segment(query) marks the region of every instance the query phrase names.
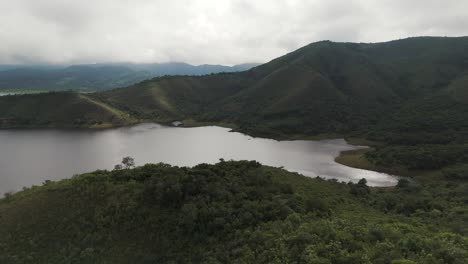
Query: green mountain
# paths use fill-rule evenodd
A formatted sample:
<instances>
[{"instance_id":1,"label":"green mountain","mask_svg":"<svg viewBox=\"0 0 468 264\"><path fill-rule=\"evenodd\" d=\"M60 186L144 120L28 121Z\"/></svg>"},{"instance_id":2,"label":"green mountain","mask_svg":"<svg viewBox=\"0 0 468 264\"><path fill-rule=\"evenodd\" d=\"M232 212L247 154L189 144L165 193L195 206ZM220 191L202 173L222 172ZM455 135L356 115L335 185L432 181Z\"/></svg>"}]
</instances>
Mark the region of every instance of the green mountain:
<instances>
[{"instance_id":1,"label":"green mountain","mask_svg":"<svg viewBox=\"0 0 468 264\"><path fill-rule=\"evenodd\" d=\"M0 97L0 112L2 113L0 119L0 126L3 128L18 128L51 127L74 128L95 128L108 127L118 125L125 125L137 121L125 113L93 99L84 94L73 93L69 92L57 92L55 93L39 94L4 96Z\"/></svg>"},{"instance_id":2,"label":"green mountain","mask_svg":"<svg viewBox=\"0 0 468 264\"><path fill-rule=\"evenodd\" d=\"M278 138L299 138L344 136L363 138L391 145L403 146L409 154L416 154L414 147L425 145L421 163L431 164L434 156L443 161L455 146L461 145L468 153L468 37L453 38L419 37L374 44L356 43L337 43L326 41L314 43L267 63L243 72L213 74L201 76L165 76L152 79L124 88L86 95L72 94L46 94L38 96L0 96L0 127L87 127L116 126L145 121L169 123L175 120L184 120L186 125L209 124L222 124L253 135ZM388 154L395 150L385 148L372 158L388 164L378 159L391 155L400 166L408 167L406 158ZM89 107L75 107L63 98L72 98ZM451 164L468 162L463 154L459 159L451 160ZM443 152L440 144L448 145ZM37 107L42 102L49 106ZM56 108L66 109L57 113Z\"/></svg>"},{"instance_id":3,"label":"green mountain","mask_svg":"<svg viewBox=\"0 0 468 264\"><path fill-rule=\"evenodd\" d=\"M244 64L232 66L214 65L200 65L196 66L185 63L159 63L145 64L115 63L113 64L90 64L66 66L62 65L0 65L0 90L13 92L18 91L53 91L74 90L86 92L107 90L109 89L128 86L154 77L168 75L202 75L221 72L234 72L247 70L258 64Z\"/></svg>"},{"instance_id":4,"label":"green mountain","mask_svg":"<svg viewBox=\"0 0 468 264\"><path fill-rule=\"evenodd\" d=\"M277 136L296 134L308 135L323 133L340 133L359 132L381 126L394 131L402 118L417 118L422 125L437 122L437 126L456 125L457 129L467 127L466 119L460 120L466 112L466 83L468 71L468 38L413 38L384 43L366 44L322 42L314 43L270 62L245 72L229 74L220 74L198 77L170 77L158 78L129 87L95 95L104 102L125 110L141 118L159 121L175 119L195 119L199 121L234 123L242 130L259 135ZM424 112L433 104L452 105L456 114L454 118L434 120ZM443 115L440 107L430 110L432 115ZM387 123L391 119L397 121Z\"/></svg>"}]
</instances>

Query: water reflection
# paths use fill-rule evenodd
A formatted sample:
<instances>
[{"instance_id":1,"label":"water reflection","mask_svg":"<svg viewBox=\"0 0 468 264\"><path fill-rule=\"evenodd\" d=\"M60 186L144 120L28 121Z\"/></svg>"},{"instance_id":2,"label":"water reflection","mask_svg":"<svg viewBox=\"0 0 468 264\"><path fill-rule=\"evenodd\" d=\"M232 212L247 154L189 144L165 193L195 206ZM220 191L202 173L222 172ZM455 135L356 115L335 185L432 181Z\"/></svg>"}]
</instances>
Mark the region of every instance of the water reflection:
<instances>
[{"instance_id":1,"label":"water reflection","mask_svg":"<svg viewBox=\"0 0 468 264\"><path fill-rule=\"evenodd\" d=\"M112 169L115 164L119 163L123 156L131 156L135 158L137 165L162 162L180 166L191 166L201 163L217 163L220 158L238 160L256 160L266 165L277 166L312 177L319 176L327 178L334 178L340 181L357 181L362 178L366 178L371 186L387 186L396 184L396 178L386 174L351 168L335 163L334 159L340 151L357 149L341 139L317 141L277 141L269 139L255 138L238 133L229 132L229 129L217 127L181 128L159 126L155 124L142 124L138 126L100 131L79 130L8 130L0 131L0 194L12 190L17 190L24 186L38 185L47 179L55 180L98 169Z\"/></svg>"}]
</instances>

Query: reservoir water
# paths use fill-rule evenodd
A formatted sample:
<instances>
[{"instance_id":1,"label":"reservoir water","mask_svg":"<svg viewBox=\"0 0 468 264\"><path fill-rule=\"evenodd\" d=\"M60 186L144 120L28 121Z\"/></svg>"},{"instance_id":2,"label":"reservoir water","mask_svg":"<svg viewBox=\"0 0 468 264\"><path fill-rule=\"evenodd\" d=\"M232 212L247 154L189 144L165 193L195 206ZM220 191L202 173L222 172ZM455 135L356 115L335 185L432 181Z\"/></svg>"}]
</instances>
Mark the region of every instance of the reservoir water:
<instances>
[{"instance_id":1,"label":"reservoir water","mask_svg":"<svg viewBox=\"0 0 468 264\"><path fill-rule=\"evenodd\" d=\"M98 169L111 169L125 156L133 157L137 165L161 162L179 166L191 166L201 163L216 163L221 158L228 160L256 160L265 165L280 167L312 177L334 178L340 181L357 181L362 178L366 178L369 186L390 186L396 184L397 178L387 174L347 167L334 162L334 158L342 151L361 148L347 144L343 139L312 141L278 141L270 139L255 138L236 132L229 132L230 129L212 126L208 127L188 128L167 127L156 124L141 124L136 126L105 130L51 130L47 129L29 130L0 130L0 196L9 191L16 191L25 186L39 185L46 180L55 180L72 177L74 175Z\"/></svg>"}]
</instances>

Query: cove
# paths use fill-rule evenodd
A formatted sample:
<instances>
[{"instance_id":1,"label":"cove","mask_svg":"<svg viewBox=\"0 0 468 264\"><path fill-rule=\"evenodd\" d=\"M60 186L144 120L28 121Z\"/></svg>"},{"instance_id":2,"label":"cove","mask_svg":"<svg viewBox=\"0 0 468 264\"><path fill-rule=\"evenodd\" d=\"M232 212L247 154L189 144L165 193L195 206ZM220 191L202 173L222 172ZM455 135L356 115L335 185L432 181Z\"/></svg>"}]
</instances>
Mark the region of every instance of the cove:
<instances>
[{"instance_id":1,"label":"cove","mask_svg":"<svg viewBox=\"0 0 468 264\"><path fill-rule=\"evenodd\" d=\"M337 163L333 160L342 151L357 149L362 147L347 144L343 139L312 141L301 140L287 141L278 141L270 139L255 138L220 127L213 126L190 128L169 127L150 123L129 127L104 130L67 130L45 129L21 130L0 130L0 195L6 192L19 190L23 187L39 185L46 180L57 180L70 177L74 175L100 169L111 169L125 156L132 156L138 165L161 162L179 166L192 166L202 163L216 163L222 158L226 160L256 160L265 165L279 167L311 177L333 178L343 182L356 181L366 177L369 186L394 186L397 182L397 177L383 173L352 168Z\"/></svg>"}]
</instances>

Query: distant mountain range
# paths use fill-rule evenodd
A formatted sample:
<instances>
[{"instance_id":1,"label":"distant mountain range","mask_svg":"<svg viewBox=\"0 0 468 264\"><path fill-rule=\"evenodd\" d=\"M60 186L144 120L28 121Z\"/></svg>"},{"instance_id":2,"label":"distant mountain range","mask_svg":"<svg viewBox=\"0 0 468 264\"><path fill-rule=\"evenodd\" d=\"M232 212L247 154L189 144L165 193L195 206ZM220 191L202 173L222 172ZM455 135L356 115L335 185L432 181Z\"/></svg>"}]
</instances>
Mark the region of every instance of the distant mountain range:
<instances>
[{"instance_id":1,"label":"distant mountain range","mask_svg":"<svg viewBox=\"0 0 468 264\"><path fill-rule=\"evenodd\" d=\"M0 91L13 91L17 90L40 91L55 91L66 90L89 91L99 91L128 86L140 82L144 80L166 75L197 75L195 76L224 72L233 72L244 71L258 65L254 63L231 66L215 65L200 65L196 66L185 63L177 63L162 63L140 64L125 63L105 64L93 64L73 65L69 66L63 65L0 65Z\"/></svg>"},{"instance_id":2,"label":"distant mountain range","mask_svg":"<svg viewBox=\"0 0 468 264\"><path fill-rule=\"evenodd\" d=\"M47 94L40 96L0 98L0 127L36 127L40 126L69 127L86 127L104 124L110 126L142 121L169 122L176 120L195 120L203 122L230 124L242 131L261 136L278 137L304 136L322 134L367 134L378 140L441 142L465 141L468 136L468 38L419 37L380 43L340 43L325 41L314 43L267 63L243 72L223 73L201 76L170 76L154 78L125 88L91 94ZM40 70L44 72L59 72L74 76L90 87L108 88L125 85L137 81L128 71L150 73L154 75L175 74L177 69L192 69L191 73L183 70L185 74L203 74L214 68L220 70L240 70L240 68L224 68L220 66L204 66L192 67L185 64L157 65L130 65L100 65L74 66L59 70ZM57 86L63 88L77 80L62 78L62 84ZM37 87L49 80L43 80L47 74L39 74ZM126 76L106 85L111 76ZM15 70L9 70L7 75L12 77ZM20 76L28 70L22 68ZM39 70L31 70L32 75ZM59 107L64 110L57 113Z\"/></svg>"}]
</instances>

